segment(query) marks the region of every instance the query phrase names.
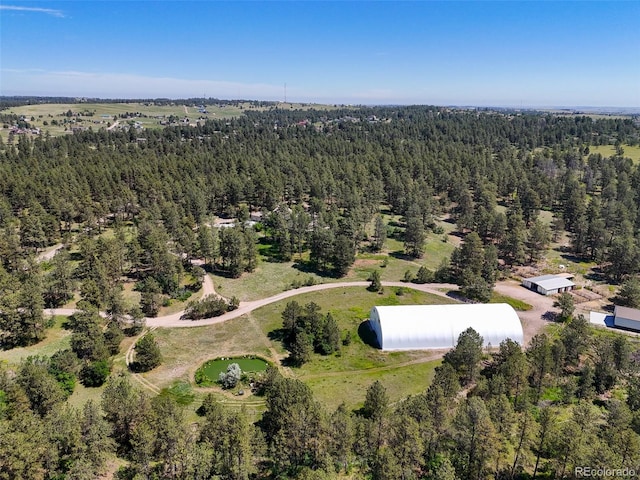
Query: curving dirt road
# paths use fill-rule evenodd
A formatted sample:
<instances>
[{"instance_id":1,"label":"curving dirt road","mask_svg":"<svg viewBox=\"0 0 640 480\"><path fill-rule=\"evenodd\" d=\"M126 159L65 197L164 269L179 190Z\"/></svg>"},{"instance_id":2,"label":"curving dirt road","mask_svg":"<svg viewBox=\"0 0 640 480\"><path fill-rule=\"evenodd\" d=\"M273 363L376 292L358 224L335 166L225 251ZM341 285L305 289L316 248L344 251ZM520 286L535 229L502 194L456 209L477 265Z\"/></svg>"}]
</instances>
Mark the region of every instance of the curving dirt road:
<instances>
[{"instance_id":1,"label":"curving dirt road","mask_svg":"<svg viewBox=\"0 0 640 480\"><path fill-rule=\"evenodd\" d=\"M148 332L160 328L185 328L216 324L237 318L263 306L302 294L338 288L351 287L367 287L371 283L366 281L352 281L321 284L290 290L259 300L246 302L241 302L239 308L218 317L193 321L181 320L184 311L162 317L146 318L147 328L140 334L139 338ZM525 346L532 337L541 331L546 322L543 318L544 314L552 308L553 298L543 297L520 286L517 282L508 281L497 284L495 289L498 293L522 300L534 306L531 310L517 313L523 325ZM450 290L456 290L458 286L451 284L409 284L402 282L391 282L385 281L381 284L386 287L404 287L433 294L444 297L448 297L446 292ZM159 387L146 379L142 375L133 373L133 377L145 388L156 394L160 391ZM203 296L215 293L212 277L206 274L203 283ZM75 309L49 309L47 314L70 315L74 313ZM130 346L125 355L126 365L131 364L137 339ZM408 362L406 366L430 360L420 359ZM435 357L441 356L442 352L434 352ZM386 371L387 367L382 367L378 369Z\"/></svg>"},{"instance_id":2,"label":"curving dirt road","mask_svg":"<svg viewBox=\"0 0 640 480\"><path fill-rule=\"evenodd\" d=\"M199 320L181 320L184 311L164 316L146 319L147 326L157 328L185 328L209 325L220 323L245 315L263 306L302 294L338 288L351 287L367 287L371 283L366 281L353 281L319 284L285 291L263 299L253 301L241 302L238 309L217 317ZM548 311L553 309L553 298L539 295L520 286L517 282L511 281L497 283L495 289L498 293L522 300L534 306L531 310L517 312L523 325L525 344L548 323L542 317ZM404 287L437 295L447 297L446 290L456 290L458 286L451 284L409 284L402 282L395 282L383 281L382 285L386 287ZM215 293L213 281L210 276L206 275L203 282L203 297ZM44 312L51 315L72 315L77 310L73 309L48 309Z\"/></svg>"},{"instance_id":3,"label":"curving dirt road","mask_svg":"<svg viewBox=\"0 0 640 480\"><path fill-rule=\"evenodd\" d=\"M185 320L179 320L183 313L182 311L175 314L167 316L146 319L147 325L152 326L166 328L172 328L193 327L214 324L237 318L263 306L295 296L307 293L320 291L337 288L350 287L366 287L370 285L370 282L364 281L355 281L353 282L342 282L319 284L285 291L267 298L253 301L244 302L240 302L239 308L218 317L193 321ZM437 284L411 285L401 282L382 282L382 286L393 287L406 287L442 296L447 295L438 288L454 289L458 286L447 284Z\"/></svg>"}]
</instances>

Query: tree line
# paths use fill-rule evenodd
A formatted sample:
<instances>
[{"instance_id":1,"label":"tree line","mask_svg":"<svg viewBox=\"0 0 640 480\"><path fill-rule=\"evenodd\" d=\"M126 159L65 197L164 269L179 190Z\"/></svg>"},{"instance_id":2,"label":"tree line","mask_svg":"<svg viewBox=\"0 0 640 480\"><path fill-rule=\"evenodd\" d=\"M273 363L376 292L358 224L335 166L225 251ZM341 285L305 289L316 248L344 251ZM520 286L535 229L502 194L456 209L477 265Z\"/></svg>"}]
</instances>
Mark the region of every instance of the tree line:
<instances>
[{"instance_id":1,"label":"tree line","mask_svg":"<svg viewBox=\"0 0 640 480\"><path fill-rule=\"evenodd\" d=\"M461 334L455 348L445 355L424 392L392 404L385 386L377 380L368 387L361 409L349 410L344 404L330 412L315 399L310 388L299 380L283 376L271 366L256 385L266 404L266 411L255 422L246 410L222 406L209 394L197 409L200 419L195 425L188 420L188 407L169 394L151 398L135 388L125 375L109 379L99 405L91 401L79 409L63 405L63 394L53 395L61 379L43 357L24 360L15 376L3 366L0 375L0 478L94 478L115 454L128 462L117 471L116 478L223 479L275 478L330 479L346 472L359 478L390 479L486 479L564 478L573 475L575 466L640 469L640 359L636 345L620 335L592 334L585 319L577 316L562 326L556 339L544 334L536 336L525 350L512 340L505 340L493 354L482 351L482 338L471 328ZM50 364L65 364L59 355ZM305 309L310 315L317 310L308 305Z\"/></svg>"}]
</instances>

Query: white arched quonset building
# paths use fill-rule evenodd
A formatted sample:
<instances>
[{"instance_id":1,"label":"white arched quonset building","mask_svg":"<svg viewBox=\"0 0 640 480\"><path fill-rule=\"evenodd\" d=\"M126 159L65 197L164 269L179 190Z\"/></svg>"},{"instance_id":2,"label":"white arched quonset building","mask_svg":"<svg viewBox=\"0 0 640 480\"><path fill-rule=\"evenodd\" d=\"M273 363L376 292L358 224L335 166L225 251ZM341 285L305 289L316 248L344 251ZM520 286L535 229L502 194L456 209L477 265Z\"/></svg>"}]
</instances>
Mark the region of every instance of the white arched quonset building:
<instances>
[{"instance_id":1,"label":"white arched quonset building","mask_svg":"<svg viewBox=\"0 0 640 480\"><path fill-rule=\"evenodd\" d=\"M484 346L498 347L501 342L508 338L523 345L523 329L519 318L513 308L507 304L452 304L450 305L417 305L395 306L377 306L372 308L369 319L371 328L376 334L380 348L386 350L443 349L453 348L456 344L460 333L471 327L483 337Z\"/></svg>"}]
</instances>

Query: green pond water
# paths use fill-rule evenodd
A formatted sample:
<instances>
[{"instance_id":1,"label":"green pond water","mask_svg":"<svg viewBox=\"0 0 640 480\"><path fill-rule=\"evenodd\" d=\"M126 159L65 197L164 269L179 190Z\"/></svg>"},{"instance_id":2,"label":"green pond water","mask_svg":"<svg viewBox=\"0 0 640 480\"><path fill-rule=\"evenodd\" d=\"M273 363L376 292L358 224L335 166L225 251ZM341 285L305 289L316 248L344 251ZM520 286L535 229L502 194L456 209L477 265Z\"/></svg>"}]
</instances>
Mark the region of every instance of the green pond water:
<instances>
[{"instance_id":1,"label":"green pond water","mask_svg":"<svg viewBox=\"0 0 640 480\"><path fill-rule=\"evenodd\" d=\"M199 368L212 382L218 381L219 375L222 372L226 372L228 366L233 363L237 363L240 367L243 373L252 372L261 372L267 369L268 363L259 358L225 358L225 360L217 359L208 361Z\"/></svg>"}]
</instances>

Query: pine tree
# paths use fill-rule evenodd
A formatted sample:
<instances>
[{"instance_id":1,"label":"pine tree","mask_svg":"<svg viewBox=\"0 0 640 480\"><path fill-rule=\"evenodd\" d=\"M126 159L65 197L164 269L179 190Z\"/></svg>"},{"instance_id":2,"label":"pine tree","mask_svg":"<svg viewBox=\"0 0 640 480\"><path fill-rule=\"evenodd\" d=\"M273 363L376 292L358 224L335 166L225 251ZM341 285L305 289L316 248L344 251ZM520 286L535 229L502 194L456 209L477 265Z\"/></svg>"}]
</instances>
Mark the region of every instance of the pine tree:
<instances>
[{"instance_id":1,"label":"pine tree","mask_svg":"<svg viewBox=\"0 0 640 480\"><path fill-rule=\"evenodd\" d=\"M474 381L479 371L479 363L482 357L483 338L472 328L468 328L459 335L455 348L446 353L442 361L449 364L453 367L464 384L468 384Z\"/></svg>"},{"instance_id":2,"label":"pine tree","mask_svg":"<svg viewBox=\"0 0 640 480\"><path fill-rule=\"evenodd\" d=\"M370 287L367 287L368 290L374 292L379 292L382 288L381 280L380 278L380 274L378 270L373 270L370 274L367 280L371 282L369 286Z\"/></svg>"},{"instance_id":3,"label":"pine tree","mask_svg":"<svg viewBox=\"0 0 640 480\"><path fill-rule=\"evenodd\" d=\"M551 234L549 228L538 219L535 219L529 230L527 237L526 244L527 253L529 258L529 263L535 263L539 261L545 251L548 247L551 240Z\"/></svg>"},{"instance_id":4,"label":"pine tree","mask_svg":"<svg viewBox=\"0 0 640 480\"><path fill-rule=\"evenodd\" d=\"M631 276L624 282L615 299L616 304L633 308L640 308L640 278L637 276Z\"/></svg>"},{"instance_id":5,"label":"pine tree","mask_svg":"<svg viewBox=\"0 0 640 480\"><path fill-rule=\"evenodd\" d=\"M407 218L404 236L404 245L405 251L410 257L419 258L423 255L424 249L425 235L423 223L421 218L417 216Z\"/></svg>"},{"instance_id":6,"label":"pine tree","mask_svg":"<svg viewBox=\"0 0 640 480\"><path fill-rule=\"evenodd\" d=\"M381 215L376 215L375 219L374 230L374 235L372 245L372 249L375 251L380 251L383 249L387 236L387 229L383 219Z\"/></svg>"},{"instance_id":7,"label":"pine tree","mask_svg":"<svg viewBox=\"0 0 640 480\"><path fill-rule=\"evenodd\" d=\"M162 363L162 356L158 345L153 334L147 332L141 339L136 342L135 349L135 359L131 366L132 370L139 372L145 372L153 369Z\"/></svg>"}]
</instances>

